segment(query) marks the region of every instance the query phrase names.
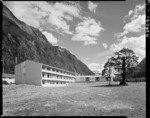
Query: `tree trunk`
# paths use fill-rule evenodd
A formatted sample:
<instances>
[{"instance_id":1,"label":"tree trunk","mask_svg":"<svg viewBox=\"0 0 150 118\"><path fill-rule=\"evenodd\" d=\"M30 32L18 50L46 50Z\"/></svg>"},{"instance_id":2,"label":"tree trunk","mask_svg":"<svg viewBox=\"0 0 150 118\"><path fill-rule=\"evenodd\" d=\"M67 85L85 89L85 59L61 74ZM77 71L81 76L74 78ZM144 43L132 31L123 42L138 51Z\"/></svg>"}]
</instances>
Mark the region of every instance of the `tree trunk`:
<instances>
[{"instance_id":1,"label":"tree trunk","mask_svg":"<svg viewBox=\"0 0 150 118\"><path fill-rule=\"evenodd\" d=\"M111 77L109 77L109 85L111 85Z\"/></svg>"},{"instance_id":2,"label":"tree trunk","mask_svg":"<svg viewBox=\"0 0 150 118\"><path fill-rule=\"evenodd\" d=\"M98 76L97 78L96 76L96 81L100 81Z\"/></svg>"},{"instance_id":3,"label":"tree trunk","mask_svg":"<svg viewBox=\"0 0 150 118\"><path fill-rule=\"evenodd\" d=\"M125 62L125 58L123 58L122 67L122 71L123 71L122 75L122 79L120 83L120 85L127 85L126 80L126 73Z\"/></svg>"}]
</instances>

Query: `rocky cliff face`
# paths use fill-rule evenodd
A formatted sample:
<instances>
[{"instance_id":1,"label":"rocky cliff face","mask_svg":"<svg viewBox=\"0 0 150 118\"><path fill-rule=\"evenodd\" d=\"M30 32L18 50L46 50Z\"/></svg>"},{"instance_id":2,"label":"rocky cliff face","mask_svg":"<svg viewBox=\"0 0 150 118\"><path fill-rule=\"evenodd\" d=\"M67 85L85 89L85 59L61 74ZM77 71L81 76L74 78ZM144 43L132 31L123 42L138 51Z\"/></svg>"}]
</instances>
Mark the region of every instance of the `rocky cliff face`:
<instances>
[{"instance_id":1,"label":"rocky cliff face","mask_svg":"<svg viewBox=\"0 0 150 118\"><path fill-rule=\"evenodd\" d=\"M78 73L84 75L88 74L89 75L94 73L86 66L86 65L76 58L76 56L70 53L67 49L61 48L58 46L54 46L50 43L49 43L44 35L37 29L28 25L21 21L17 19L7 7L3 5L3 20L2 24L3 28L2 27L3 32L2 47L2 57L4 61L4 72L14 74L15 58L16 56L17 58L18 63L22 62L28 59L31 60L42 63L46 64L60 68L74 72L76 71Z\"/></svg>"}]
</instances>

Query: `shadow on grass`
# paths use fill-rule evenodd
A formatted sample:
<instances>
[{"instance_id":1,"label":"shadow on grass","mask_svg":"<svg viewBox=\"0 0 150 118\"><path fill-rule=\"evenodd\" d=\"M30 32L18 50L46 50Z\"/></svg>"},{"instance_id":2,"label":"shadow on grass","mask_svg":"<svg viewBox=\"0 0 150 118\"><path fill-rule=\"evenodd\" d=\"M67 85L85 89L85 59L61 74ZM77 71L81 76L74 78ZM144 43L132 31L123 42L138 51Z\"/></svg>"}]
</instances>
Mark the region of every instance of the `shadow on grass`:
<instances>
[{"instance_id":1,"label":"shadow on grass","mask_svg":"<svg viewBox=\"0 0 150 118\"><path fill-rule=\"evenodd\" d=\"M127 85L125 85L113 84L111 85L103 85L91 86L88 87L122 87Z\"/></svg>"}]
</instances>

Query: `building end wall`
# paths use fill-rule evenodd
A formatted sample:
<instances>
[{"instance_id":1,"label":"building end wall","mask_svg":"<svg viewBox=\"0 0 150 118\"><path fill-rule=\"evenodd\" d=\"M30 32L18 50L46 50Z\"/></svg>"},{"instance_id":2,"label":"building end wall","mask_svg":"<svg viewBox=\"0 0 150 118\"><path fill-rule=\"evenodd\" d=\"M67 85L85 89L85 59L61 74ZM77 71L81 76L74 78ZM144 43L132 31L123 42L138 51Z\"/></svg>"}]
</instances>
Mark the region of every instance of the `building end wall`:
<instances>
[{"instance_id":1,"label":"building end wall","mask_svg":"<svg viewBox=\"0 0 150 118\"><path fill-rule=\"evenodd\" d=\"M28 60L27 59L26 66L26 84L36 85L40 85L41 87L41 64L39 63Z\"/></svg>"}]
</instances>

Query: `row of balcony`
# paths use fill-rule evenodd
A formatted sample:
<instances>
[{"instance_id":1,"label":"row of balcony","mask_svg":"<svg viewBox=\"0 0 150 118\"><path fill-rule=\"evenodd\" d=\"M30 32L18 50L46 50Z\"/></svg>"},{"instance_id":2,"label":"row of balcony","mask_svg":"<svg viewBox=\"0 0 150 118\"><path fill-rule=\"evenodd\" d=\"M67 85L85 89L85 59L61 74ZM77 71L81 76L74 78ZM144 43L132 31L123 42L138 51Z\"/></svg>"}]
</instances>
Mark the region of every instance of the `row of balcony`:
<instances>
[{"instance_id":1,"label":"row of balcony","mask_svg":"<svg viewBox=\"0 0 150 118\"><path fill-rule=\"evenodd\" d=\"M48 77L52 78L65 79L66 78L70 79L74 79L76 77L74 76L70 76L72 77L68 76L67 76L56 74L50 73L42 72L42 77L46 77L50 78Z\"/></svg>"},{"instance_id":2,"label":"row of balcony","mask_svg":"<svg viewBox=\"0 0 150 118\"><path fill-rule=\"evenodd\" d=\"M75 79L66 78L62 79L58 78L60 79L56 78L52 78L52 77L47 78L49 77L43 77L42 80L48 80L57 81L70 82L75 82Z\"/></svg>"},{"instance_id":3,"label":"row of balcony","mask_svg":"<svg viewBox=\"0 0 150 118\"><path fill-rule=\"evenodd\" d=\"M62 74L75 76L75 74L67 72L66 72L52 68L48 67L44 65L42 65L42 69L45 70L53 72Z\"/></svg>"},{"instance_id":4,"label":"row of balcony","mask_svg":"<svg viewBox=\"0 0 150 118\"><path fill-rule=\"evenodd\" d=\"M48 74L52 74L57 75L69 77L76 77L74 75L70 75L58 72L50 70L42 70L42 72L44 72Z\"/></svg>"}]
</instances>

